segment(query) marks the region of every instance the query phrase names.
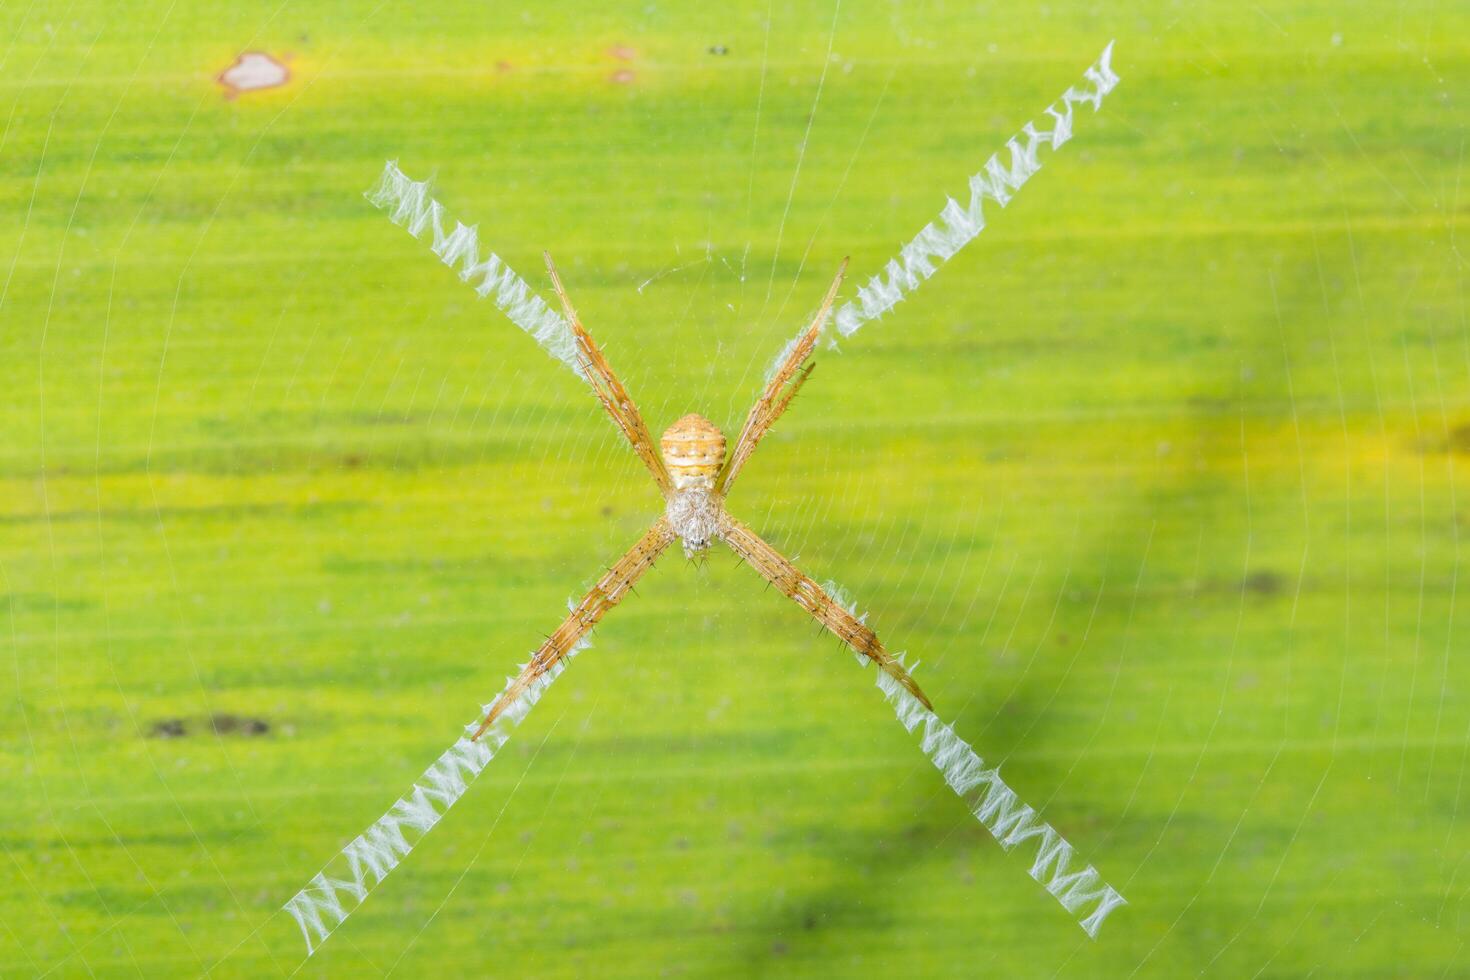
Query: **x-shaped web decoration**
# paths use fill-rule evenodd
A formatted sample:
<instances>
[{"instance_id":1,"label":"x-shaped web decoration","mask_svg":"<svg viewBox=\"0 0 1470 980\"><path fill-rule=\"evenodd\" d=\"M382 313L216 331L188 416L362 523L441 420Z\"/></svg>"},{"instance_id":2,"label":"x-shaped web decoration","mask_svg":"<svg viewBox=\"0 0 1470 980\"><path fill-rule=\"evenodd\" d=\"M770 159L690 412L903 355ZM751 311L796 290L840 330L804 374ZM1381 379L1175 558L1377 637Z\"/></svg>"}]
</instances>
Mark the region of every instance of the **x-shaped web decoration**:
<instances>
[{"instance_id":1,"label":"x-shaped web decoration","mask_svg":"<svg viewBox=\"0 0 1470 980\"><path fill-rule=\"evenodd\" d=\"M1008 851L1028 841L1036 850L1029 872L1095 938L1105 918L1126 900L1090 866L1074 869L1072 847L1009 787L937 714L906 668L902 654L890 654L853 606L834 597L835 586L821 587L724 507L724 498L754 449L789 405L813 367L808 361L828 321L845 273L845 259L813 321L783 350L727 457L725 437L707 418L688 414L669 427L656 447L641 414L574 310L548 255L547 265L564 314L557 314L494 253L480 261L476 228L458 223L446 234L443 207L429 195L428 183L412 181L391 161L369 198L416 237L431 230L434 252L512 320L585 380L651 474L665 499L665 512L570 610L569 614L459 739L382 818L353 840L284 907L301 927L310 955L457 801L568 662L587 645L586 636L677 538L692 557L719 540L856 652L859 663L877 665L876 682L909 732L922 726L922 749L974 815ZM846 337L889 310L983 229L986 198L1004 206L1039 167L1038 151L1070 140L1075 103L1097 108L1119 80L1110 67L1112 44L1084 74L1087 86L1070 88L1045 111L1053 126L1041 132L1030 122L1007 143L1009 166L994 155L971 180L968 208L949 199L938 221L927 226L834 317L837 330Z\"/></svg>"}]
</instances>

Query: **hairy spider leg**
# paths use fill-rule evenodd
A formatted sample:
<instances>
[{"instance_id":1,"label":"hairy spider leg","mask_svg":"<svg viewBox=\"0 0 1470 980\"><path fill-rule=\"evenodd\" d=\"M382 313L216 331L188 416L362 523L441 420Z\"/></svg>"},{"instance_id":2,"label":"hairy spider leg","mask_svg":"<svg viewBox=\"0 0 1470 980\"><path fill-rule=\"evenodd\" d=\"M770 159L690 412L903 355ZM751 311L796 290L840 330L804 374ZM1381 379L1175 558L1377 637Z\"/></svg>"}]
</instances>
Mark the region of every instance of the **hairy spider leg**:
<instances>
[{"instance_id":1,"label":"hairy spider leg","mask_svg":"<svg viewBox=\"0 0 1470 980\"><path fill-rule=\"evenodd\" d=\"M748 414L734 447L716 481L715 490L722 494L726 492L760 441L785 411L810 373L810 365L803 369L803 364L813 351L831 310L845 275L848 259L844 258L816 316L809 327L792 341L782 360Z\"/></svg>"},{"instance_id":2,"label":"hairy spider leg","mask_svg":"<svg viewBox=\"0 0 1470 980\"><path fill-rule=\"evenodd\" d=\"M534 653L519 674L490 707L485 718L471 739L478 740L502 712L542 675L568 654L626 594L676 538L666 517L660 516L638 541L604 574L572 609L567 617Z\"/></svg>"},{"instance_id":3,"label":"hairy spider leg","mask_svg":"<svg viewBox=\"0 0 1470 980\"><path fill-rule=\"evenodd\" d=\"M672 488L672 481L644 419L640 411L594 340L582 324L571 302L549 253L543 253L555 291L561 302L576 343L578 361L602 405L654 478L662 494L667 496Z\"/></svg>"},{"instance_id":4,"label":"hairy spider leg","mask_svg":"<svg viewBox=\"0 0 1470 980\"><path fill-rule=\"evenodd\" d=\"M772 585L810 614L825 629L831 632L858 654L867 657L902 686L927 708L933 710L931 703L901 663L886 650L874 631L801 571L786 557L747 526L723 512L718 537Z\"/></svg>"}]
</instances>

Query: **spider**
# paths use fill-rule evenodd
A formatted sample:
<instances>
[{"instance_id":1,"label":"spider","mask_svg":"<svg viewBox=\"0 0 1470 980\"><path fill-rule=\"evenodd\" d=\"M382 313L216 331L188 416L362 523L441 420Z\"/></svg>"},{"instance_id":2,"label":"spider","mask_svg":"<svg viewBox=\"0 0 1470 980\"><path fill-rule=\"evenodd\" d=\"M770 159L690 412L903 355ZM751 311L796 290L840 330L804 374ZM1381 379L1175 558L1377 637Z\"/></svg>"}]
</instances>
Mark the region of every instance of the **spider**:
<instances>
[{"instance_id":1,"label":"spider","mask_svg":"<svg viewBox=\"0 0 1470 980\"><path fill-rule=\"evenodd\" d=\"M749 412L729 455L723 432L703 415L690 413L675 421L663 434L657 451L643 416L577 314L549 254L544 254L550 277L575 341L578 367L592 385L597 398L647 468L666 501L666 509L636 543L601 576L490 707L473 738L477 740L509 704L556 665L616 606L675 540L681 540L686 557L702 556L714 541L721 541L769 582L860 655L872 661L929 709L933 706L903 666L883 645L874 631L776 549L724 508L726 494L757 446L790 405L815 365L809 362L845 276L847 258L843 260L811 325L792 343Z\"/></svg>"},{"instance_id":2,"label":"spider","mask_svg":"<svg viewBox=\"0 0 1470 980\"><path fill-rule=\"evenodd\" d=\"M937 714L906 668L901 654L890 654L865 622L724 508L724 498L758 444L787 409L812 372L811 356L827 322L847 268L844 259L812 323L784 350L728 454L724 434L705 417L693 413L673 422L656 445L637 406L578 317L548 254L545 261L564 313L556 313L494 253L481 260L476 229L459 223L446 233L443 209L422 182L411 181L391 160L369 198L416 238L432 228L433 252L496 306L590 385L601 404L652 476L665 500L665 511L633 546L594 584L491 704L386 813L350 842L283 907L301 928L310 956L464 793L574 653L587 646L587 635L677 539L689 557L703 556L716 540L724 544L877 670L876 683L907 730L922 729L921 747L955 794L1007 851L1024 843L1036 850L1028 874L1062 905L1092 939L1110 913L1127 902L1090 864L1078 870L1071 845L1004 782L998 765L990 766ZM1009 164L996 154L971 178L968 208L950 199L936 221L926 226L831 319L844 337L887 312L985 227L984 201L1004 206L1041 166L1037 155L1044 146L1055 150L1071 138L1074 105L1097 108L1120 79L1111 69L1111 43L1085 72L1086 87L1070 87L1047 110L1049 131L1028 123L1007 144Z\"/></svg>"}]
</instances>

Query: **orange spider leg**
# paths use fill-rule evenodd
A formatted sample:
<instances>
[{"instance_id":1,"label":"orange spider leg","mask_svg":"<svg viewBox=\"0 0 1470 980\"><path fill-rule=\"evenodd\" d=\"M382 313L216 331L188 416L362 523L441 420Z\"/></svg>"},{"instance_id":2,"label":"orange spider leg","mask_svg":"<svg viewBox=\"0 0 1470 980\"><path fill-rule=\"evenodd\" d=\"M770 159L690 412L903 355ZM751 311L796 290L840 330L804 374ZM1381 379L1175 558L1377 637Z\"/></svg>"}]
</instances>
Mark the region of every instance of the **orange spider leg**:
<instances>
[{"instance_id":1,"label":"orange spider leg","mask_svg":"<svg viewBox=\"0 0 1470 980\"><path fill-rule=\"evenodd\" d=\"M565 290L549 253L544 254L549 273L576 341L579 362L600 402L653 476L663 494L667 495L672 487L672 482L663 460L639 410L598 346L581 322Z\"/></svg>"},{"instance_id":2,"label":"orange spider leg","mask_svg":"<svg viewBox=\"0 0 1470 980\"><path fill-rule=\"evenodd\" d=\"M763 392L751 409L725 465L716 482L716 492L725 493L760 441L789 406L797 391L810 375L811 365L803 367L805 360L810 356L833 305L847 268L848 259L844 258L818 312L809 328L793 341L782 362L769 380Z\"/></svg>"},{"instance_id":3,"label":"orange spider leg","mask_svg":"<svg viewBox=\"0 0 1470 980\"><path fill-rule=\"evenodd\" d=\"M667 518L661 516L639 540L593 586L552 634L545 640L519 674L494 702L472 739L478 739L504 710L511 704L538 678L571 652L579 641L611 610L650 568L675 538Z\"/></svg>"},{"instance_id":4,"label":"orange spider leg","mask_svg":"<svg viewBox=\"0 0 1470 980\"><path fill-rule=\"evenodd\" d=\"M805 610L823 626L859 654L870 658L877 666L896 680L926 707L932 709L932 704L905 669L884 647L874 631L840 604L778 551L748 527L727 513L722 513L718 536L763 577Z\"/></svg>"}]
</instances>

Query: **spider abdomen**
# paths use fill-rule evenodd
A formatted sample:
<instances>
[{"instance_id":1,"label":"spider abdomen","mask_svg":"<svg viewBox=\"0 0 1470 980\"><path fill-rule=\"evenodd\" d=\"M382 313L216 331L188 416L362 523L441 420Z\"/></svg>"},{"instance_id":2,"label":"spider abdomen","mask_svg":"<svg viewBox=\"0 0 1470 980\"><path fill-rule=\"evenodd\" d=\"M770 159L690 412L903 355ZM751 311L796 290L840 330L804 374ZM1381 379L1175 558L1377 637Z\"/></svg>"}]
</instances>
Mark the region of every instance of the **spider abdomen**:
<instances>
[{"instance_id":1,"label":"spider abdomen","mask_svg":"<svg viewBox=\"0 0 1470 980\"><path fill-rule=\"evenodd\" d=\"M672 479L675 490L702 489L711 491L725 457L726 441L720 429L703 416L691 413L680 418L667 429L660 440L663 459Z\"/></svg>"}]
</instances>

